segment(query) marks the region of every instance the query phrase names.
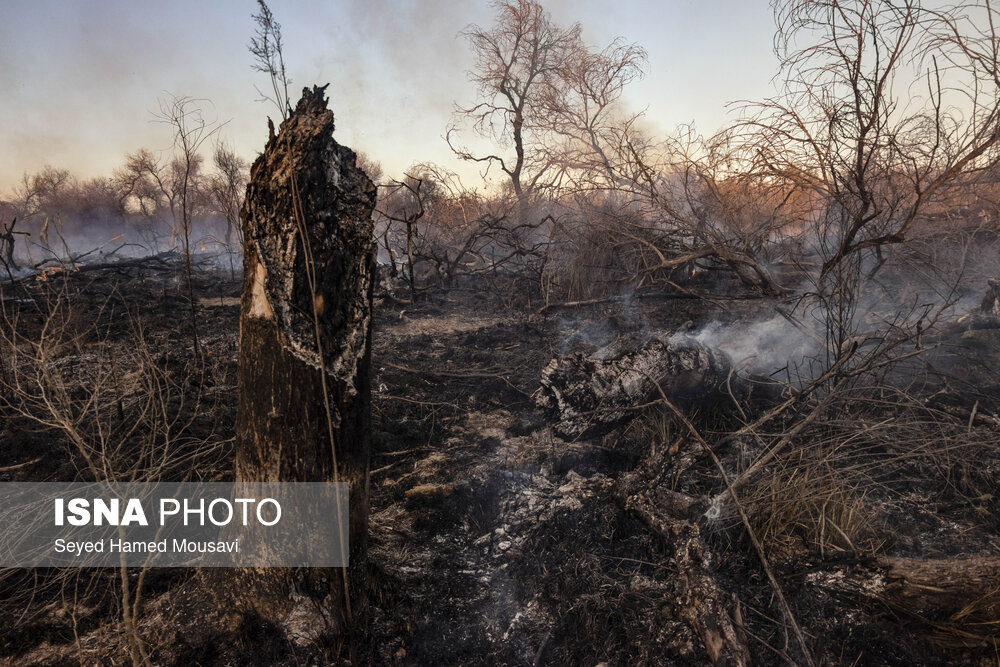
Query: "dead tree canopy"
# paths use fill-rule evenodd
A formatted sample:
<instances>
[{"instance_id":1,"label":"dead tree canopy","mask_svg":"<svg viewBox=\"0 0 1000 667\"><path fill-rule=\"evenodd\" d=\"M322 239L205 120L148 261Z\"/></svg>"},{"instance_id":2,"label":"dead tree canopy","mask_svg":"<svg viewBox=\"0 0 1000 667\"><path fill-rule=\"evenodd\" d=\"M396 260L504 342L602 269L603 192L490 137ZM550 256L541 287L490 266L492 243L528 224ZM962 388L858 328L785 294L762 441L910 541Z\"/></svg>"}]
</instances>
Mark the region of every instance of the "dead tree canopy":
<instances>
[{"instance_id":1,"label":"dead tree canopy","mask_svg":"<svg viewBox=\"0 0 1000 667\"><path fill-rule=\"evenodd\" d=\"M350 483L350 569L353 574L364 556L367 535L372 291L374 268L372 214L377 189L357 165L355 152L333 140L334 118L324 95L325 88L305 89L298 105L253 165L245 203L241 213L246 244L238 364L239 398L236 431L236 476L238 481L338 481ZM311 572L267 572L255 574L255 604L278 606L257 610L283 626L290 639L310 643L349 620L349 601L336 574ZM302 600L293 610L291 585Z\"/></svg>"},{"instance_id":2,"label":"dead tree canopy","mask_svg":"<svg viewBox=\"0 0 1000 667\"><path fill-rule=\"evenodd\" d=\"M665 339L653 338L640 347L625 350L620 346L610 346L592 355L577 352L552 360L542 372L541 387L537 403L553 421L556 434L565 439L585 439L602 435L623 424L638 414L635 408L660 397L660 390L669 400L683 402L706 398L718 392L730 375L731 364L723 353L713 350L687 336L674 336Z\"/></svg>"}]
</instances>

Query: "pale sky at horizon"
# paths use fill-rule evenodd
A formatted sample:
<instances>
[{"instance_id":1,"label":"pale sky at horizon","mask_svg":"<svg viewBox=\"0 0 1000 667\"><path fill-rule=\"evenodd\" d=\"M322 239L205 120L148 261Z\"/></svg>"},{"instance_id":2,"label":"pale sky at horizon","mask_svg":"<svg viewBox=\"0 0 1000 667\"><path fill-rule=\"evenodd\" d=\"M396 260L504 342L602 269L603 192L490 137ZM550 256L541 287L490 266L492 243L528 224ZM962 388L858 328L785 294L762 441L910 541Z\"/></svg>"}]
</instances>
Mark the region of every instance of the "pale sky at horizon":
<instances>
[{"instance_id":1,"label":"pale sky at horizon","mask_svg":"<svg viewBox=\"0 0 1000 667\"><path fill-rule=\"evenodd\" d=\"M251 161L267 139L267 114L277 119L275 107L255 101L268 82L264 75L253 71L246 46L254 29L256 2L175 0L169 3L112 1L3 0L3 19L0 23L0 198L8 198L24 172L34 173L46 165L68 169L81 178L110 175L127 153L142 147L165 150L172 143L169 129L152 121L159 100L172 94L205 99L206 116L229 122L219 135ZM487 0L391 0L304 2L273 0L268 3L282 28L294 102L303 85L331 83L328 93L336 117L338 142L366 152L381 163L388 175L398 176L414 162L431 161L461 169L442 138L456 102L471 103L475 92L465 73L472 66L472 54L458 32L471 23L490 25L494 16ZM616 37L641 44L650 53L646 77L628 88L626 99L632 109L646 109L647 122L662 133L693 120L702 132L713 132L732 119L725 106L729 101L769 97L778 62L772 52L773 14L766 0L735 1L627 0L609 12L609 3L592 0L543 0L543 5L562 26L579 20L586 42L602 47ZM475 170L465 169L466 182L475 181Z\"/></svg>"}]
</instances>

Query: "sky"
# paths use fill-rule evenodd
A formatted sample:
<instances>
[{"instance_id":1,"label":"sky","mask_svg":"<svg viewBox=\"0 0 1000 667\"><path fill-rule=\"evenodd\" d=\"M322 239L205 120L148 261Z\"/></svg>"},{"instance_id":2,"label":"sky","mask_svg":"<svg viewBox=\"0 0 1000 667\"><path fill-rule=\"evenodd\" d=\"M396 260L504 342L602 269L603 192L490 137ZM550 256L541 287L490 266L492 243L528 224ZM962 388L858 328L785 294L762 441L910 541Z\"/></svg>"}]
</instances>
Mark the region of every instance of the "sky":
<instances>
[{"instance_id":1,"label":"sky","mask_svg":"<svg viewBox=\"0 0 1000 667\"><path fill-rule=\"evenodd\" d=\"M225 123L217 135L250 161L260 152L267 138L267 115L278 116L275 106L257 100L269 83L266 75L253 71L247 45L255 27L256 2L245 0L176 0L153 2L146 0L0 0L0 198L8 197L25 172L34 173L46 165L68 169L81 178L110 175L128 153L142 147L168 151L173 139L168 127L154 119L160 101L175 96L197 97L207 119ZM491 25L495 13L487 0L271 0L268 4L281 26L293 100L303 86L329 83L328 96L336 117L336 140L379 160L388 176L400 176L414 162L433 161L460 172L469 185L481 185L476 169L455 159L443 138L456 104L474 102L475 91L467 76L473 57L460 32L470 24ZM735 117L726 103L743 99L762 99L772 94L777 62L772 49L774 18L767 0L626 0L613 4L604 0L543 0L542 4L560 25L580 22L586 42L600 48L617 37L642 45L650 54L645 77L628 88L624 100L632 110L644 110L650 128L668 133L680 124L694 122L703 133L717 130Z\"/></svg>"}]
</instances>

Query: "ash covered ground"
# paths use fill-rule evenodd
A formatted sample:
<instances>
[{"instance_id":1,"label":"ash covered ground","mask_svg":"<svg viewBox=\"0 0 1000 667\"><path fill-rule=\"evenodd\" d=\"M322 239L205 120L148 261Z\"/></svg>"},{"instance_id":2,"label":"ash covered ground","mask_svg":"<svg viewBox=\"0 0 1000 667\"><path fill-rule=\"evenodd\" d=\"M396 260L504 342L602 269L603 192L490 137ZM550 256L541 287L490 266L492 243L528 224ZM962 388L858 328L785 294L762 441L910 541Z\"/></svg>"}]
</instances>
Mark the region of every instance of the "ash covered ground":
<instances>
[{"instance_id":1,"label":"ash covered ground","mask_svg":"<svg viewBox=\"0 0 1000 667\"><path fill-rule=\"evenodd\" d=\"M683 332L713 343L723 331L750 331L771 319L775 304L726 285L723 299L691 299L652 294L545 312L484 283L428 291L414 303L404 293L378 290L373 351L373 420L368 609L365 641L371 664L658 665L709 664L712 660L697 618L692 616L689 556L647 520L636 497L661 507L680 495L702 504L726 490L710 453L661 406L651 406L604 436L569 442L554 436L550 418L535 407L541 372L552 358ZM995 665L1000 598L987 579L978 596L958 602L915 598L892 577L899 558L947 563L999 554L1000 424L993 415L991 379L1000 345L997 329L959 324L957 312L937 336L964 341L950 349L984 376L955 372L979 393L966 395L955 382L926 382L904 411L890 399L901 383L884 380L884 410L830 412L739 494L772 573L818 664ZM204 480L231 479L239 284L226 272L195 273L200 360L193 352L180 264L138 263L126 267L67 273L44 282L30 279L4 287L5 306L18 325L22 353L57 321L61 332L48 351L69 392L85 393L115 376L120 403L106 409L131 414L148 388L142 378L156 376L177 421L169 426L178 466ZM0 660L5 664L125 664L116 571L7 571L0 580L3 614ZM711 575L754 665L804 660L759 556L734 510L708 521L697 505L686 512L705 547L701 564ZM144 577L139 620L153 664L300 664L304 654L263 619L247 619L232 627L177 630L157 623L197 578L190 570L152 570ZM3 424L0 480L72 479L83 467L79 453L61 430L7 410ZM698 431L717 440L755 417L718 400L684 408ZM761 452L762 443L749 437L716 448L721 465L735 477ZM122 433L122 458L137 457L141 440ZM3 369L8 376L29 362L12 355ZM783 428L781 420L762 429L766 438Z\"/></svg>"}]
</instances>

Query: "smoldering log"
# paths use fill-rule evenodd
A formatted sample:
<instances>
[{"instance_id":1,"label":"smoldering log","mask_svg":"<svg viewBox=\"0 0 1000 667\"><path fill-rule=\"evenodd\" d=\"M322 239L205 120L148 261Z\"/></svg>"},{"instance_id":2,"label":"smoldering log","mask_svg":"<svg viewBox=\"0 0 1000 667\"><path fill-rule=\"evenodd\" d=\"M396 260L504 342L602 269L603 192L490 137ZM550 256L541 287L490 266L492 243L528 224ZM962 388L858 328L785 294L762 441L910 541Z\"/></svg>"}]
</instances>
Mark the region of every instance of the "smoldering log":
<instances>
[{"instance_id":1,"label":"smoldering log","mask_svg":"<svg viewBox=\"0 0 1000 667\"><path fill-rule=\"evenodd\" d=\"M577 352L552 360L542 371L540 392L536 403L553 422L555 433L566 440L593 438L607 433L638 415L636 408L660 397L660 390L672 401L685 403L721 394L731 374L731 364L725 355L702 344L691 337L679 335L667 338L654 338L641 346L628 350L619 345L603 349L592 355Z\"/></svg>"},{"instance_id":2,"label":"smoldering log","mask_svg":"<svg viewBox=\"0 0 1000 667\"><path fill-rule=\"evenodd\" d=\"M351 577L361 576L367 540L370 400L371 323L374 270L372 213L377 189L356 163L356 153L333 140L334 120L322 88L305 89L298 105L253 165L241 218L246 240L238 364L238 401L236 431L236 481L342 481L350 484L349 533ZM324 638L344 639L351 616L342 573L321 570L273 568L243 573L239 586L253 593L243 597L256 606L255 611L284 629L289 640L310 645ZM361 590L363 584L351 580L351 589Z\"/></svg>"}]
</instances>

